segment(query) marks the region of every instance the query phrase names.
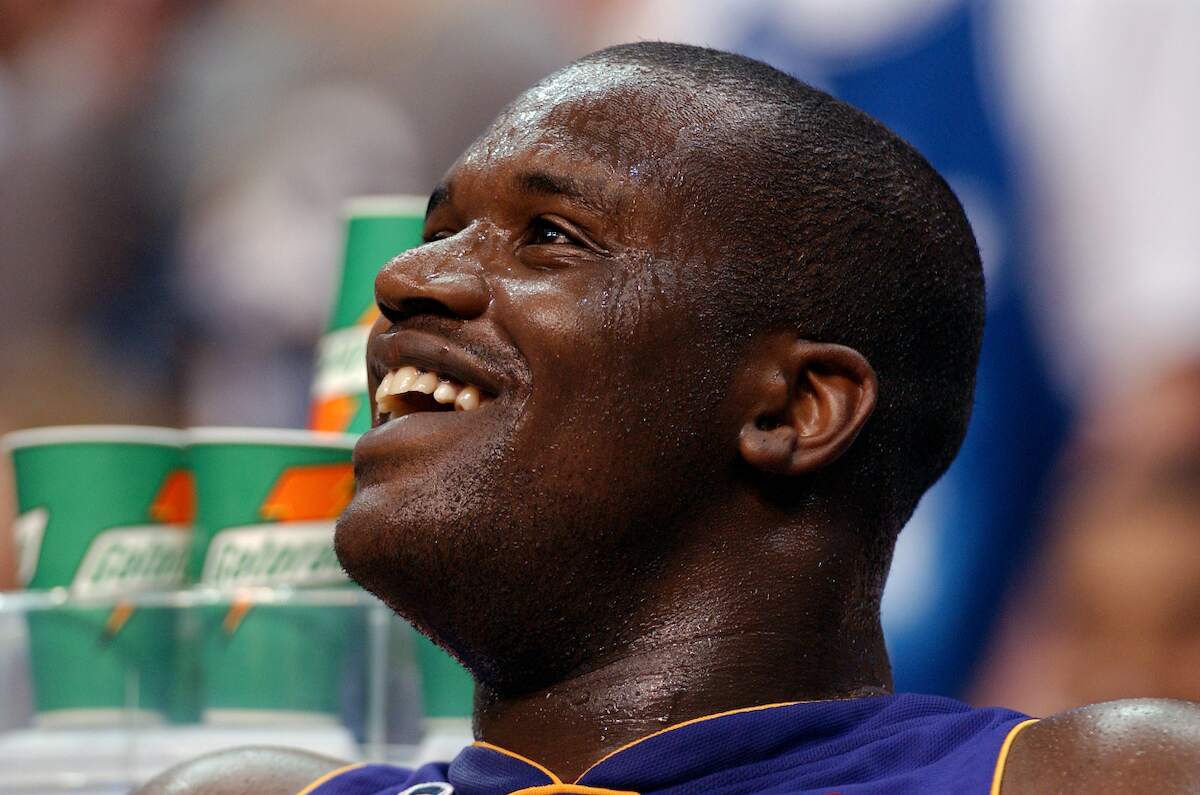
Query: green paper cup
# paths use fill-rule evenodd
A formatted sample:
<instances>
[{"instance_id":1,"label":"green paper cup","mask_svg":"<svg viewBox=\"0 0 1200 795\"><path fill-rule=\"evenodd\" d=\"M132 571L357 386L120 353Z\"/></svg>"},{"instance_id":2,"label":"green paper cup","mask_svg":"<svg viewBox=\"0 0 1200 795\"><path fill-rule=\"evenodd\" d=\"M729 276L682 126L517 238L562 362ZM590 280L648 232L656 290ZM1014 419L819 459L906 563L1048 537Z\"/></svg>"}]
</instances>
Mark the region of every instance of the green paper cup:
<instances>
[{"instance_id":1,"label":"green paper cup","mask_svg":"<svg viewBox=\"0 0 1200 795\"><path fill-rule=\"evenodd\" d=\"M469 674L456 660L423 636L417 635L414 654L421 680L422 710L427 727L440 724L448 724L457 730L460 721L470 719L473 707L474 684Z\"/></svg>"},{"instance_id":2,"label":"green paper cup","mask_svg":"<svg viewBox=\"0 0 1200 795\"><path fill-rule=\"evenodd\" d=\"M366 345L371 326L378 316L374 295L374 280L381 267L399 253L421 244L427 198L414 196L378 196L352 199L345 204L346 231L341 281L326 333L318 343L310 425L316 431L363 433L371 424L365 364Z\"/></svg>"},{"instance_id":3,"label":"green paper cup","mask_svg":"<svg viewBox=\"0 0 1200 795\"><path fill-rule=\"evenodd\" d=\"M421 244L427 196L377 196L352 199L345 205L346 231L342 276L326 335L318 343L310 427L322 431L361 433L371 428L365 358L370 327L378 316L374 294L374 280L381 267L398 254ZM458 719L470 716L474 685L469 675L455 660L421 637L417 646L417 661L421 671L424 712L427 720Z\"/></svg>"},{"instance_id":4,"label":"green paper cup","mask_svg":"<svg viewBox=\"0 0 1200 795\"><path fill-rule=\"evenodd\" d=\"M195 542L189 571L198 584L230 591L252 587L330 587L350 584L332 551L334 521L354 493L351 454L355 436L274 429L202 428L188 431L188 456L195 477L197 501ZM339 712L343 661L350 623L346 608L259 605L235 598L229 606L200 609L197 633L202 719L207 723L238 724L334 722Z\"/></svg>"},{"instance_id":5,"label":"green paper cup","mask_svg":"<svg viewBox=\"0 0 1200 795\"><path fill-rule=\"evenodd\" d=\"M13 459L19 515L15 524L21 581L29 589L67 588L76 597L115 601L113 607L57 609L28 615L36 720L39 726L72 727L161 722L168 709L173 670L175 623L171 610L134 608L120 598L139 591L172 589L182 586L191 536L192 484L184 465L179 432L168 429L126 426L68 426L22 431L7 435L2 443Z\"/></svg>"}]
</instances>

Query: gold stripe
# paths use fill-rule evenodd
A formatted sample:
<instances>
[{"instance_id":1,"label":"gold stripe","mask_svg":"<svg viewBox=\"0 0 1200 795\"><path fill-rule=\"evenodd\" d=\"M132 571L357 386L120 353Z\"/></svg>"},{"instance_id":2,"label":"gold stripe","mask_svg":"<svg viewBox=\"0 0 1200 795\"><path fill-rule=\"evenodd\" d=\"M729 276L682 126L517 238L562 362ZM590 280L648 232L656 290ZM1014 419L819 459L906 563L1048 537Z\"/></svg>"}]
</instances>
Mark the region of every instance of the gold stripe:
<instances>
[{"instance_id":1,"label":"gold stripe","mask_svg":"<svg viewBox=\"0 0 1200 795\"><path fill-rule=\"evenodd\" d=\"M587 773L606 760L646 740L696 723L735 714L759 711L779 707L792 706L804 702L795 701L776 703L736 709L695 718L667 727L628 743L607 754L588 767L571 785L564 784L558 776L542 765L528 758L503 748L484 741L475 741L475 746L492 750L528 764L535 768L550 778L553 784L544 786L569 786L584 787L581 789L565 789L543 790L536 787L518 791L522 793L548 793L552 792L575 793L625 793L623 791L589 788L578 783Z\"/></svg>"},{"instance_id":2,"label":"gold stripe","mask_svg":"<svg viewBox=\"0 0 1200 795\"><path fill-rule=\"evenodd\" d=\"M564 794L587 795L640 795L634 791L598 788L574 784L560 784L544 785L526 788L514 791L509 795L555 795Z\"/></svg>"},{"instance_id":3,"label":"gold stripe","mask_svg":"<svg viewBox=\"0 0 1200 795\"><path fill-rule=\"evenodd\" d=\"M731 715L758 711L780 707L792 706L804 702L792 701L735 709L710 715L703 716L688 720L662 729L626 744L607 754L587 768L576 780L576 784L593 769L600 764L618 754L640 743L663 734L697 723Z\"/></svg>"},{"instance_id":4,"label":"gold stripe","mask_svg":"<svg viewBox=\"0 0 1200 795\"><path fill-rule=\"evenodd\" d=\"M484 741L477 741L472 744L477 747L486 748L525 763L535 768L551 779L553 785L563 785L562 780L558 776L542 765L528 758L516 753ZM521 790L522 793L528 790Z\"/></svg>"},{"instance_id":5,"label":"gold stripe","mask_svg":"<svg viewBox=\"0 0 1200 795\"><path fill-rule=\"evenodd\" d=\"M1007 735L1000 749L997 760L990 792L990 795L1000 795L1001 785L1004 769L1011 747L1019 732L1030 725L1037 723L1039 719L1028 719L1013 726Z\"/></svg>"},{"instance_id":6,"label":"gold stripe","mask_svg":"<svg viewBox=\"0 0 1200 795\"><path fill-rule=\"evenodd\" d=\"M342 774L361 767L365 767L365 763L353 763L335 769L328 772L318 778L299 791L296 795L309 795L317 788L334 778Z\"/></svg>"}]
</instances>

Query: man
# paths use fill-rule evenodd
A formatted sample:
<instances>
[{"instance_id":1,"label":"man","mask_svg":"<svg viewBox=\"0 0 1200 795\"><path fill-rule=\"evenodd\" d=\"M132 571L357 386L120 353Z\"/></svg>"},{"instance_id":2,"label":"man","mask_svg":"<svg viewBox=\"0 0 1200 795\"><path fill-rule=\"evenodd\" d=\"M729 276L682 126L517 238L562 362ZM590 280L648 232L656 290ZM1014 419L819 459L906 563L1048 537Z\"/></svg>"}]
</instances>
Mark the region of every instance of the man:
<instances>
[{"instance_id":1,"label":"man","mask_svg":"<svg viewBox=\"0 0 1200 795\"><path fill-rule=\"evenodd\" d=\"M960 207L946 185L912 149L865 115L756 61L700 48L646 42L598 52L551 76L519 98L457 162L430 199L425 244L392 260L376 279L380 311L367 356L379 421L356 447L357 496L338 524L337 554L354 578L456 655L476 677L476 742L449 765L351 767L307 754L251 749L200 759L149 784L149 792L467 793L762 792L963 792L1186 791L1200 785L1200 712L1184 702L1138 702L1097 706L1036 722L1007 710L979 710L942 698L894 695L879 620L879 599L895 537L921 495L951 461L967 424L982 322L983 286L976 246ZM447 413L407 367L433 374L469 404Z\"/></svg>"}]
</instances>

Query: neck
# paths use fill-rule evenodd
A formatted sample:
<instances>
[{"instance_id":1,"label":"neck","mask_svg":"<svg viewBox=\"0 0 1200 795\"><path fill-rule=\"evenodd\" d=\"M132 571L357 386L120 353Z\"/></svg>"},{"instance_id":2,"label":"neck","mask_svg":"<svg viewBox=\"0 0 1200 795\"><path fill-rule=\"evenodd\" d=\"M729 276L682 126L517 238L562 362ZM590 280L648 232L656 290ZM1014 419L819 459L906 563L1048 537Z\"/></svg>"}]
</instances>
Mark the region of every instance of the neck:
<instances>
[{"instance_id":1,"label":"neck","mask_svg":"<svg viewBox=\"0 0 1200 795\"><path fill-rule=\"evenodd\" d=\"M480 685L476 695L476 733L479 738L537 761L570 783L606 754L662 729L698 717L765 704L851 697L888 692L892 683L876 609L847 611L846 604L862 597L856 584L858 555L827 554L810 541L780 534L755 554L737 554L737 565L731 565L732 550L724 544L700 545L702 552L688 555L656 582L655 592L640 603L647 606L623 624L638 629L593 658L588 667L531 693L503 694ZM791 566L780 566L780 559L794 561Z\"/></svg>"}]
</instances>

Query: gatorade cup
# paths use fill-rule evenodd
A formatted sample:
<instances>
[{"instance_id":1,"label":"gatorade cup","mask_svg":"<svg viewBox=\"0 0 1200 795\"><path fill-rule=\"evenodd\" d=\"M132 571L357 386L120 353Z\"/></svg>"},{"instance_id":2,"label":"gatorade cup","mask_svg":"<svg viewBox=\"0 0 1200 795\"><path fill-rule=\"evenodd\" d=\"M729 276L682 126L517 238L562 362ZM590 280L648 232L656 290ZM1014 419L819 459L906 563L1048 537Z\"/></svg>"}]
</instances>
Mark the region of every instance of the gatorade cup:
<instances>
[{"instance_id":1,"label":"gatorade cup","mask_svg":"<svg viewBox=\"0 0 1200 795\"><path fill-rule=\"evenodd\" d=\"M180 433L170 429L124 426L80 426L36 429L12 433L2 440L13 459L19 515L15 525L21 582L30 589L68 588L73 596L114 601L111 606L84 609L70 607L28 614L36 723L42 727L78 727L160 723L168 709L174 657L175 616L171 610L135 608L119 598L140 591L178 588L182 583L188 555L193 495L190 474L184 469Z\"/></svg>"},{"instance_id":2,"label":"gatorade cup","mask_svg":"<svg viewBox=\"0 0 1200 795\"><path fill-rule=\"evenodd\" d=\"M371 422L365 365L366 345L371 326L379 316L374 297L374 280L381 267L399 253L421 244L427 198L412 196L379 196L351 199L345 204L346 234L341 281L326 333L318 343L310 427L322 431L361 433L369 429Z\"/></svg>"},{"instance_id":3,"label":"gatorade cup","mask_svg":"<svg viewBox=\"0 0 1200 795\"><path fill-rule=\"evenodd\" d=\"M277 429L201 428L188 431L188 454L196 482L197 510L191 573L200 585L228 590L257 586L326 587L348 584L332 545L335 520L352 497L354 488L351 454L355 436ZM198 635L201 685L201 717L207 724L261 724L335 722L339 713L343 660L352 617L344 607L258 606L236 598L230 605L201 609Z\"/></svg>"},{"instance_id":4,"label":"gatorade cup","mask_svg":"<svg viewBox=\"0 0 1200 795\"><path fill-rule=\"evenodd\" d=\"M319 343L314 381L311 427L316 430L361 434L371 427L365 359L369 329L379 315L374 298L374 280L381 267L398 254L421 244L427 198L418 196L378 196L350 199L345 206L346 232L342 277L327 332ZM469 675L455 660L422 637L417 639L416 660L420 671L426 729L436 732L447 726L458 732L461 721L471 715L474 684Z\"/></svg>"}]
</instances>

